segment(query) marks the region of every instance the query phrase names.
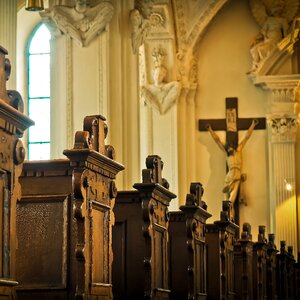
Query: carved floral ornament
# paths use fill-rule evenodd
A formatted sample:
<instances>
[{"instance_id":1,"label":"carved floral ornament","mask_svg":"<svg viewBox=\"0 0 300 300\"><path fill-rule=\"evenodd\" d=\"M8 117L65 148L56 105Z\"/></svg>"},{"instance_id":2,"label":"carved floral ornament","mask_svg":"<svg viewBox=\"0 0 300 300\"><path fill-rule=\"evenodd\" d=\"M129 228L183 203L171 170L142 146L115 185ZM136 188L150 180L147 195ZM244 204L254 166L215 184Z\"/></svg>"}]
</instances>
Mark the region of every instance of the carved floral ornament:
<instances>
[{"instance_id":1,"label":"carved floral ornament","mask_svg":"<svg viewBox=\"0 0 300 300\"><path fill-rule=\"evenodd\" d=\"M98 1L94 6L90 6L87 0L75 0L73 6L59 5L55 5L44 12L40 14L44 19L53 21L60 31L77 41L82 46L88 46L93 39L102 32L103 32L113 16L114 8L110 1Z\"/></svg>"},{"instance_id":2,"label":"carved floral ornament","mask_svg":"<svg viewBox=\"0 0 300 300\"><path fill-rule=\"evenodd\" d=\"M131 35L132 49L134 54L138 54L139 50L139 47L143 45L147 37L153 31L161 30L166 31L166 26L167 20L163 9L159 9L157 6L155 12L153 9L153 0L136 0L135 3L135 8L129 12L129 18L131 26Z\"/></svg>"},{"instance_id":3,"label":"carved floral ornament","mask_svg":"<svg viewBox=\"0 0 300 300\"><path fill-rule=\"evenodd\" d=\"M272 141L282 141L282 142L286 141L291 142L296 140L296 134L298 125L298 121L296 115L285 115L279 116L274 115L268 117L268 123L271 129L272 137Z\"/></svg>"}]
</instances>

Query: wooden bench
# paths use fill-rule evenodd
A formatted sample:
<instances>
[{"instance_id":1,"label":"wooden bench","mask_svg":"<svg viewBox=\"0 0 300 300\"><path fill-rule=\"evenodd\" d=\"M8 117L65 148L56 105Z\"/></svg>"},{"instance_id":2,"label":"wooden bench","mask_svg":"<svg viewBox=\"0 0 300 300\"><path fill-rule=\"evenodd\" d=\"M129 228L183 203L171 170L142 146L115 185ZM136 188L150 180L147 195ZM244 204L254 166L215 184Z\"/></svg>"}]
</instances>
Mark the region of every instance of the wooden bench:
<instances>
[{"instance_id":1,"label":"wooden bench","mask_svg":"<svg viewBox=\"0 0 300 300\"><path fill-rule=\"evenodd\" d=\"M208 267L207 271L208 275L208 294L207 299L234 299L235 295L234 280L235 280L234 267L234 246L236 242L236 238L239 227L235 224L231 222L232 218L230 214L232 205L230 201L223 201L222 209L220 219L212 224L206 224L206 236L208 259Z\"/></svg>"},{"instance_id":2,"label":"wooden bench","mask_svg":"<svg viewBox=\"0 0 300 300\"><path fill-rule=\"evenodd\" d=\"M180 207L181 211L169 212L169 257L170 261L169 266L171 299L206 299L207 293L207 259L205 233L205 228L206 220L212 215L207 212L207 204L202 200L203 190L201 183L191 183L190 192L186 198L186 204Z\"/></svg>"},{"instance_id":3,"label":"wooden bench","mask_svg":"<svg viewBox=\"0 0 300 300\"><path fill-rule=\"evenodd\" d=\"M162 178L161 173L163 165L160 156L147 156L146 163L147 169L143 169L143 182L132 185L136 190L118 192L114 209L115 217L115 225L113 229L113 251L114 255L113 268L113 287L114 299L169 299L168 262L168 207L171 200L176 196L168 190L168 185L165 179Z\"/></svg>"},{"instance_id":4,"label":"wooden bench","mask_svg":"<svg viewBox=\"0 0 300 300\"><path fill-rule=\"evenodd\" d=\"M100 116L89 116L84 119L84 131L76 132L74 148L63 152L69 159L26 163L20 180L22 187L22 199L18 202L17 215L17 234L18 240L17 263L17 277L20 283L17 289L18 299L112 299L112 248L113 198L117 195L114 180L117 173L122 170L123 166L113 160L113 148L104 145L107 129L104 118Z\"/></svg>"}]
</instances>

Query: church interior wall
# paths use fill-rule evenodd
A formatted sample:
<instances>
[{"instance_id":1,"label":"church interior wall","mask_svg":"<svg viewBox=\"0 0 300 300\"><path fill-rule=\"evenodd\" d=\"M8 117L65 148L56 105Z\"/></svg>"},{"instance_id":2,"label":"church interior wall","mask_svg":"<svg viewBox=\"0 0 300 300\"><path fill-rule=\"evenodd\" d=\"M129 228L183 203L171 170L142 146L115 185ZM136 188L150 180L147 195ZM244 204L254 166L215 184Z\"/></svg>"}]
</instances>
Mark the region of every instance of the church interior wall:
<instances>
[{"instance_id":1,"label":"church interior wall","mask_svg":"<svg viewBox=\"0 0 300 300\"><path fill-rule=\"evenodd\" d=\"M266 112L267 98L267 92L255 86L246 73L251 69L251 60L249 48L253 38L258 31L258 27L252 17L247 1L232 1L221 10L209 26L199 46L198 59L198 87L196 99L197 106L196 119L225 118L225 97L238 97L238 111L239 117L264 117ZM247 206L241 205L240 214L241 223L246 222L252 224L254 236L256 236L258 225L265 224L270 231L269 212L267 149L267 130L254 131L243 151L243 170L247 175L247 180L242 186L242 191L246 196ZM209 210L213 215L210 221L218 219L223 197L222 191L226 170L225 154L219 148L207 132L201 133L197 132L197 176L204 185L205 189L205 198L208 204ZM221 139L225 141L225 132L217 132ZM243 137L246 131L240 131L239 140Z\"/></svg>"}]
</instances>

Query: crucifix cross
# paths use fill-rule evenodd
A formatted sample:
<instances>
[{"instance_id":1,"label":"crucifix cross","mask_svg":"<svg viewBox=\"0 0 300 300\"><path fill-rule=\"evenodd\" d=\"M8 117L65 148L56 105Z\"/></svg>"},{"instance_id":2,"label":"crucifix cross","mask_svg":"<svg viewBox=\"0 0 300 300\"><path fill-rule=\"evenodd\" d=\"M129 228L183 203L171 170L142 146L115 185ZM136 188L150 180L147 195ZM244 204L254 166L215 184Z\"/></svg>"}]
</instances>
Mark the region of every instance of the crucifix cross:
<instances>
[{"instance_id":1,"label":"crucifix cross","mask_svg":"<svg viewBox=\"0 0 300 300\"><path fill-rule=\"evenodd\" d=\"M258 120L258 124L255 126L255 130L261 130L266 128L266 118L238 118L238 108L237 104L238 98L226 98L226 110L225 119L205 119L199 120L199 131L207 131L207 124L210 124L213 130L218 131L222 131L220 130L226 131L226 143L231 143L238 146L238 130L248 130L253 120L254 119Z\"/></svg>"},{"instance_id":2,"label":"crucifix cross","mask_svg":"<svg viewBox=\"0 0 300 300\"><path fill-rule=\"evenodd\" d=\"M214 139L221 148L227 152L227 173L225 181L226 185L222 192L227 194L227 199L233 202L235 214L235 222L239 224L239 201L234 201L239 198L240 185L240 181L242 181L241 166L241 157L240 151L254 129L266 129L266 118L238 118L238 113L237 98L226 98L226 115L225 119L207 119L199 120L199 131L205 131L209 130ZM224 146L219 137L214 132L214 131L226 130L226 143ZM239 150L238 131L241 130L247 130L247 134L241 142L241 147ZM230 147L234 147L235 152L230 151ZM239 161L239 165L235 164ZM254 123L254 119L257 121Z\"/></svg>"}]
</instances>

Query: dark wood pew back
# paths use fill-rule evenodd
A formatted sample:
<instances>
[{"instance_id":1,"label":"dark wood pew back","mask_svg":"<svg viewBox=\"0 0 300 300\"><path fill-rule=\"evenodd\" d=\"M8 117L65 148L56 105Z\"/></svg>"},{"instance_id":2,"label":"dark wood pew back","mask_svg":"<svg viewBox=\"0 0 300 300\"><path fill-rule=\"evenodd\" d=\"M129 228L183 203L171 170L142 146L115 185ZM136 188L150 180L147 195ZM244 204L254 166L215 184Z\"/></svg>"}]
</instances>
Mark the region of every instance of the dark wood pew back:
<instances>
[{"instance_id":1,"label":"dark wood pew back","mask_svg":"<svg viewBox=\"0 0 300 300\"><path fill-rule=\"evenodd\" d=\"M215 224L206 224L206 241L208 246L207 250L208 256L208 270L207 268L208 276L208 292L207 299L234 299L235 297L234 281L235 277L234 270L234 245L239 227L230 221L232 219L230 213L232 210L230 201L223 201L223 203L220 220L213 223Z\"/></svg>"},{"instance_id":2,"label":"dark wood pew back","mask_svg":"<svg viewBox=\"0 0 300 300\"><path fill-rule=\"evenodd\" d=\"M163 164L159 156L147 156L146 163L147 169L143 169L143 182L134 184L135 191L123 192L119 192L116 201L114 210L115 214L115 225L113 229L113 250L114 254L113 271L113 291L115 299L169 299L168 264L168 217L167 215L169 203L176 196L168 190L168 185L165 179L161 178L161 172Z\"/></svg>"},{"instance_id":3,"label":"dark wood pew back","mask_svg":"<svg viewBox=\"0 0 300 300\"><path fill-rule=\"evenodd\" d=\"M205 224L207 219L211 216L207 211L207 204L202 200L203 190L201 183L192 183L190 189L190 194L187 195L186 204L180 207L181 211L169 212L169 260L170 288L171 292L170 299L206 299L207 293L207 268L205 232Z\"/></svg>"},{"instance_id":4,"label":"dark wood pew back","mask_svg":"<svg viewBox=\"0 0 300 300\"><path fill-rule=\"evenodd\" d=\"M0 299L15 299L15 292L14 288L18 283L16 280L16 265L15 256L17 244L16 235L16 204L21 196L21 191L19 181L19 177L22 170L22 166L25 156L25 150L21 138L25 130L35 123L23 114L23 101L21 95L16 91L6 90L6 82L10 75L10 61L5 57L8 53L4 48L0 46L0 213Z\"/></svg>"},{"instance_id":5,"label":"dark wood pew back","mask_svg":"<svg viewBox=\"0 0 300 300\"><path fill-rule=\"evenodd\" d=\"M29 163L24 170L21 181L23 189L23 196L18 206L17 222L18 226L18 276L20 283L18 290L18 299L112 299L112 227L114 218L112 211L116 194L116 188L114 182L115 177L124 167L113 160L114 156L113 148L104 144L107 131L105 120L102 116L87 116L84 121L84 131L78 131L75 136L74 148L63 152L68 158L68 160Z\"/></svg>"}]
</instances>

